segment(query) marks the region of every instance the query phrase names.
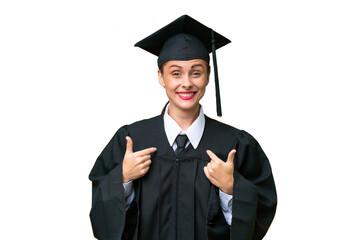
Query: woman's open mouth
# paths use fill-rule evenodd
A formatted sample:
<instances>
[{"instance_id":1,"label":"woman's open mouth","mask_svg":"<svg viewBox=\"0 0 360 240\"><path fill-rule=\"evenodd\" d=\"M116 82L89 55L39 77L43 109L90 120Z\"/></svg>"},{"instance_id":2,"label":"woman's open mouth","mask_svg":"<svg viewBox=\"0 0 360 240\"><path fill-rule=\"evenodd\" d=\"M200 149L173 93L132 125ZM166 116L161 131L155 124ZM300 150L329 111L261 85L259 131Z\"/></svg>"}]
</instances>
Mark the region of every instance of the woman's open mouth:
<instances>
[{"instance_id":1,"label":"woman's open mouth","mask_svg":"<svg viewBox=\"0 0 360 240\"><path fill-rule=\"evenodd\" d=\"M177 92L177 95L183 100L190 100L195 96L197 92L190 91L188 92Z\"/></svg>"}]
</instances>

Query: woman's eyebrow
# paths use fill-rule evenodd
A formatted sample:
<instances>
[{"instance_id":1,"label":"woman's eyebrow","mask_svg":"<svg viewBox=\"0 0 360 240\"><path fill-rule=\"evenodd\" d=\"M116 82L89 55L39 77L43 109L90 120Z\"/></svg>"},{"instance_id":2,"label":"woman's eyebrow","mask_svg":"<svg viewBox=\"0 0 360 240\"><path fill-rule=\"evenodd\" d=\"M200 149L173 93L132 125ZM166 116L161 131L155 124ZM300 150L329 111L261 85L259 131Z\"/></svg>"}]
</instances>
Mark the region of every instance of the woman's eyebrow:
<instances>
[{"instance_id":1,"label":"woman's eyebrow","mask_svg":"<svg viewBox=\"0 0 360 240\"><path fill-rule=\"evenodd\" d=\"M182 66L177 65L173 64L175 65L171 65L170 64L169 69L173 67L183 68L182 67Z\"/></svg>"},{"instance_id":2,"label":"woman's eyebrow","mask_svg":"<svg viewBox=\"0 0 360 240\"><path fill-rule=\"evenodd\" d=\"M193 68L200 66L203 68L205 67L201 64L196 64L190 67Z\"/></svg>"}]
</instances>

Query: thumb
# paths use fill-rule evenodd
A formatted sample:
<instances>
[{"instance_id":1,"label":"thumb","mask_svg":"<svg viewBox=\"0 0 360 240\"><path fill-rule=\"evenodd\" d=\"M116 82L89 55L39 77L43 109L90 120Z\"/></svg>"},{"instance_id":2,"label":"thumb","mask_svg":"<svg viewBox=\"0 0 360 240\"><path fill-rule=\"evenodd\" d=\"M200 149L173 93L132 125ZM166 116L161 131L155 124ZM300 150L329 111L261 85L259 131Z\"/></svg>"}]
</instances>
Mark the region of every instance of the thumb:
<instances>
[{"instance_id":1,"label":"thumb","mask_svg":"<svg viewBox=\"0 0 360 240\"><path fill-rule=\"evenodd\" d=\"M133 143L132 139L128 136L126 138L127 142L126 149L126 153L133 153Z\"/></svg>"},{"instance_id":2,"label":"thumb","mask_svg":"<svg viewBox=\"0 0 360 240\"><path fill-rule=\"evenodd\" d=\"M236 151L235 149L234 149L230 151L228 155L227 162L233 163L234 159L234 158Z\"/></svg>"}]
</instances>

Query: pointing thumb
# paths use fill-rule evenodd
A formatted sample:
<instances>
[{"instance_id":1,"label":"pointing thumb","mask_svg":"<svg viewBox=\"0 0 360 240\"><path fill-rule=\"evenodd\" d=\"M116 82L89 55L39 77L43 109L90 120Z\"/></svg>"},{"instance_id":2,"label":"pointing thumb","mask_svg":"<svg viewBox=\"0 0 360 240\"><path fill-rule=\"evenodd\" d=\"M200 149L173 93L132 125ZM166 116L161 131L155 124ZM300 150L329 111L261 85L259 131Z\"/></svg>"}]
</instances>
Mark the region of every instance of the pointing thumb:
<instances>
[{"instance_id":1,"label":"pointing thumb","mask_svg":"<svg viewBox=\"0 0 360 240\"><path fill-rule=\"evenodd\" d=\"M233 163L234 159L234 158L236 151L235 149L234 149L230 151L228 155L227 162Z\"/></svg>"},{"instance_id":2,"label":"pointing thumb","mask_svg":"<svg viewBox=\"0 0 360 240\"><path fill-rule=\"evenodd\" d=\"M133 143L132 139L128 136L126 137L127 143L126 148L126 152L131 153L133 152Z\"/></svg>"}]
</instances>

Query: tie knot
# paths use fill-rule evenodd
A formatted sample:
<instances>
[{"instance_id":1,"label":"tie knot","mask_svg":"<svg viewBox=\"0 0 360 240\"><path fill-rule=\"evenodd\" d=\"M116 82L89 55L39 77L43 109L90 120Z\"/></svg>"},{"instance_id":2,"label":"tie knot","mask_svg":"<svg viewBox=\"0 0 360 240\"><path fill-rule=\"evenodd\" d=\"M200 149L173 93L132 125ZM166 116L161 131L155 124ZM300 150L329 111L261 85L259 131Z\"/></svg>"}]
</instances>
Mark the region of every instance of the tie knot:
<instances>
[{"instance_id":1,"label":"tie knot","mask_svg":"<svg viewBox=\"0 0 360 240\"><path fill-rule=\"evenodd\" d=\"M178 135L175 140L175 141L177 145L177 147L181 148L185 148L186 143L188 139L186 135Z\"/></svg>"}]
</instances>

